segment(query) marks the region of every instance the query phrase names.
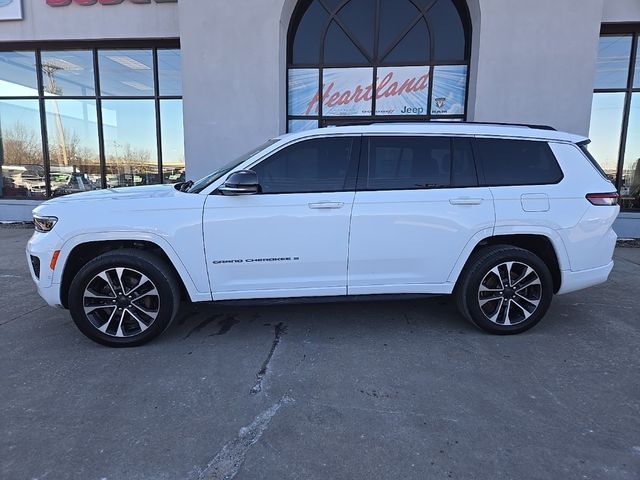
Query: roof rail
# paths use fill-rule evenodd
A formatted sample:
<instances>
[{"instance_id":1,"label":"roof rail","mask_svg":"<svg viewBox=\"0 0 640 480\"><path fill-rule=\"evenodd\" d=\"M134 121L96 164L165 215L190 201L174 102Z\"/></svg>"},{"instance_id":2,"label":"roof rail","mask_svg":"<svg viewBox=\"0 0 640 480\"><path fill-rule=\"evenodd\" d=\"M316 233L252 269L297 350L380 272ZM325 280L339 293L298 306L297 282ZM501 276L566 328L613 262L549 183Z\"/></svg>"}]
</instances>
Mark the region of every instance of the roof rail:
<instances>
[{"instance_id":1,"label":"roof rail","mask_svg":"<svg viewBox=\"0 0 640 480\"><path fill-rule=\"evenodd\" d=\"M553 131L557 130L553 127L548 125L536 124L509 123L507 122L486 122L446 120L435 120L431 121L399 121L377 122L366 123L358 122L341 124L340 126L378 125L394 124L399 125L412 125L418 123L451 124L466 125L464 124L473 125L485 125L506 126L519 127Z\"/></svg>"}]
</instances>

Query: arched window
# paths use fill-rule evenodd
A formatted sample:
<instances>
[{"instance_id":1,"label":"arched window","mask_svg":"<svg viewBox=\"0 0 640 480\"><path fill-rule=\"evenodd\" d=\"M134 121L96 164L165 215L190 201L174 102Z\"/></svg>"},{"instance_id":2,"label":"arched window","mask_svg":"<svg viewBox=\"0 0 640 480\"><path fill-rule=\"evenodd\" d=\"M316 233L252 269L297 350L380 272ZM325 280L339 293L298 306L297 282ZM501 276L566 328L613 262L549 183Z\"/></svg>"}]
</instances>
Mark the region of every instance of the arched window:
<instances>
[{"instance_id":1,"label":"arched window","mask_svg":"<svg viewBox=\"0 0 640 480\"><path fill-rule=\"evenodd\" d=\"M289 29L287 59L288 100L287 109L289 131L299 131L319 126L388 120L421 121L436 119L465 120L471 30L468 10L464 0L301 0L295 9Z\"/></svg>"}]
</instances>

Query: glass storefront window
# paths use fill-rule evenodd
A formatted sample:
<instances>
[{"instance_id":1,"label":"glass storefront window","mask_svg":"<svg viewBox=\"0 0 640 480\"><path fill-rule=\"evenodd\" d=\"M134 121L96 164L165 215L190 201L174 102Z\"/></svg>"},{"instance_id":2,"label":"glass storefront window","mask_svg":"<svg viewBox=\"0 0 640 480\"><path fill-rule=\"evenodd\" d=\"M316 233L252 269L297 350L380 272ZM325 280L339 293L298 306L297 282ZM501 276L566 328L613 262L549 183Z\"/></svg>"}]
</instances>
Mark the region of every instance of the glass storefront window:
<instances>
[{"instance_id":1,"label":"glass storefront window","mask_svg":"<svg viewBox=\"0 0 640 480\"><path fill-rule=\"evenodd\" d=\"M622 171L622 183L620 189L620 201L623 208L636 209L640 209L640 92L633 93L630 110L627 139L625 150L624 161Z\"/></svg>"},{"instance_id":2,"label":"glass storefront window","mask_svg":"<svg viewBox=\"0 0 640 480\"><path fill-rule=\"evenodd\" d=\"M112 187L176 182L184 179L184 139L182 105L181 57L176 41L158 41L158 45L145 48L129 48L126 42L118 42L108 48L91 47L84 43L62 49L56 48L57 42L48 42L29 50L0 51L0 198L36 199L98 189L106 185Z\"/></svg>"},{"instance_id":3,"label":"glass storefront window","mask_svg":"<svg viewBox=\"0 0 640 480\"><path fill-rule=\"evenodd\" d=\"M297 115L301 116L318 115L319 109L319 97L318 93L319 83L319 69L290 69L288 72L288 105L289 115Z\"/></svg>"},{"instance_id":4,"label":"glass storefront window","mask_svg":"<svg viewBox=\"0 0 640 480\"><path fill-rule=\"evenodd\" d=\"M595 93L592 102L591 123L589 135L591 142L588 146L590 152L598 162L610 179L615 182L619 155L620 139L623 123L623 114L625 97L625 93Z\"/></svg>"},{"instance_id":5,"label":"glass storefront window","mask_svg":"<svg viewBox=\"0 0 640 480\"><path fill-rule=\"evenodd\" d=\"M631 28L628 34L607 35L607 26L602 26L605 33L600 39L593 99L590 132L591 144L587 147L616 186L620 195L620 204L623 210L640 210L640 30ZM611 27L619 31L620 27Z\"/></svg>"},{"instance_id":6,"label":"glass storefront window","mask_svg":"<svg viewBox=\"0 0 640 480\"><path fill-rule=\"evenodd\" d=\"M334 69L324 69L323 83L324 87L322 98L323 116L339 116L343 117L368 116L372 115L373 81L373 68L336 68Z\"/></svg>"},{"instance_id":7,"label":"glass storefront window","mask_svg":"<svg viewBox=\"0 0 640 480\"><path fill-rule=\"evenodd\" d=\"M157 51L158 61L158 72L160 95L167 96L182 96L182 90L181 57L180 49L160 49Z\"/></svg>"},{"instance_id":8,"label":"glass storefront window","mask_svg":"<svg viewBox=\"0 0 640 480\"><path fill-rule=\"evenodd\" d=\"M153 58L152 50L148 49L140 50L98 50L101 95L106 96L153 96L155 92L154 85Z\"/></svg>"},{"instance_id":9,"label":"glass storefront window","mask_svg":"<svg viewBox=\"0 0 640 480\"><path fill-rule=\"evenodd\" d=\"M6 52L0 52L0 96L4 97L31 96L38 97L36 70L36 59L34 51L8 51Z\"/></svg>"},{"instance_id":10,"label":"glass storefront window","mask_svg":"<svg viewBox=\"0 0 640 480\"><path fill-rule=\"evenodd\" d=\"M636 88L640 89L640 45L637 49L637 53L635 61L634 83L634 88Z\"/></svg>"},{"instance_id":11,"label":"glass storefront window","mask_svg":"<svg viewBox=\"0 0 640 480\"><path fill-rule=\"evenodd\" d=\"M161 100L160 104L162 143L162 152L163 156L162 163L163 175L165 183L175 183L185 181L184 137L183 124L183 115L182 100Z\"/></svg>"},{"instance_id":12,"label":"glass storefront window","mask_svg":"<svg viewBox=\"0 0 640 480\"><path fill-rule=\"evenodd\" d=\"M108 188L143 185L162 183L158 171L156 133L155 105L153 100L102 100L102 109L104 136L104 143L106 162L106 180Z\"/></svg>"},{"instance_id":13,"label":"glass storefront window","mask_svg":"<svg viewBox=\"0 0 640 480\"><path fill-rule=\"evenodd\" d=\"M631 46L633 37L630 34L625 36L604 36L600 38L596 71L595 89L614 88L625 88L627 84L630 61Z\"/></svg>"},{"instance_id":14,"label":"glass storefront window","mask_svg":"<svg viewBox=\"0 0 640 480\"><path fill-rule=\"evenodd\" d=\"M464 113L465 106L467 70L467 65L459 65L447 66L442 65L434 67L434 74L431 104L431 115L459 115Z\"/></svg>"},{"instance_id":15,"label":"glass storefront window","mask_svg":"<svg viewBox=\"0 0 640 480\"><path fill-rule=\"evenodd\" d=\"M428 107L428 95L430 71L430 67L426 66L416 67L410 66L406 67L378 67L377 72L377 79L376 86L377 90L376 115L426 115Z\"/></svg>"},{"instance_id":16,"label":"glass storefront window","mask_svg":"<svg viewBox=\"0 0 640 480\"><path fill-rule=\"evenodd\" d=\"M288 131L292 133L297 133L312 129L318 128L318 122L315 118L310 120L290 120L288 123Z\"/></svg>"},{"instance_id":17,"label":"glass storefront window","mask_svg":"<svg viewBox=\"0 0 640 480\"><path fill-rule=\"evenodd\" d=\"M294 12L287 48L288 80L287 125L290 132L327 125L383 121L425 121L440 118L463 120L466 114L466 95L470 49L470 25L464 11L466 7L461 0L381 0L373 3L367 0L309 0L299 3Z\"/></svg>"},{"instance_id":18,"label":"glass storefront window","mask_svg":"<svg viewBox=\"0 0 640 480\"><path fill-rule=\"evenodd\" d=\"M43 51L41 55L43 78L43 87L46 96L95 96L95 83L93 63L93 55L92 51Z\"/></svg>"},{"instance_id":19,"label":"glass storefront window","mask_svg":"<svg viewBox=\"0 0 640 480\"><path fill-rule=\"evenodd\" d=\"M98 139L96 100L53 99L45 101L50 170L51 196L58 196L101 188L101 178Z\"/></svg>"},{"instance_id":20,"label":"glass storefront window","mask_svg":"<svg viewBox=\"0 0 640 480\"><path fill-rule=\"evenodd\" d=\"M37 199L45 197L46 193L45 174L43 165L42 144L38 100L0 100L0 198L26 198Z\"/></svg>"}]
</instances>

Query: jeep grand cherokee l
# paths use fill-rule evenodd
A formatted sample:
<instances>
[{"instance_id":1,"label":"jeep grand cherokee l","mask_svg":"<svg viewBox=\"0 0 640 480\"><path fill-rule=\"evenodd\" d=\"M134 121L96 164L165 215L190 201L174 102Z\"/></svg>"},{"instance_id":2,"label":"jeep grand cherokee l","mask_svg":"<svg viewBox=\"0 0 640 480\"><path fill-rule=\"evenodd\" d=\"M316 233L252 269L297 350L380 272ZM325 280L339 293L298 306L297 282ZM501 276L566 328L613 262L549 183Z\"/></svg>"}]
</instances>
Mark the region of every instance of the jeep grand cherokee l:
<instances>
[{"instance_id":1,"label":"jeep grand cherokee l","mask_svg":"<svg viewBox=\"0 0 640 480\"><path fill-rule=\"evenodd\" d=\"M546 128L449 122L424 124L387 124L327 128L277 137L194 183L97 190L49 200L34 210L35 231L27 246L27 258L40 295L51 305L68 308L78 328L89 338L112 347L139 345L161 334L175 317L181 298L194 302L305 297L335 297L397 294L454 294L462 315L487 332L506 335L522 332L537 324L549 308L553 296L605 282L613 266L612 255L617 237L611 228L619 210L614 187L585 149L588 139Z\"/></svg>"}]
</instances>

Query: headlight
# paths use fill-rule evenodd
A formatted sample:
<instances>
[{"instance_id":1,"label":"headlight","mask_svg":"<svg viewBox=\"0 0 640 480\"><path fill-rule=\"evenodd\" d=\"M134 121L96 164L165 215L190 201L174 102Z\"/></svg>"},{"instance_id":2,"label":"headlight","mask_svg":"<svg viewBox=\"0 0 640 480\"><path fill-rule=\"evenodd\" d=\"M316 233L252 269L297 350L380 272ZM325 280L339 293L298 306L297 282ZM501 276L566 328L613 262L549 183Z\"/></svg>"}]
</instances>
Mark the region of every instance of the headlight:
<instances>
[{"instance_id":1,"label":"headlight","mask_svg":"<svg viewBox=\"0 0 640 480\"><path fill-rule=\"evenodd\" d=\"M35 226L35 230L39 232L49 232L54 227L58 220L58 217L46 216L35 216L35 214L33 218Z\"/></svg>"}]
</instances>

